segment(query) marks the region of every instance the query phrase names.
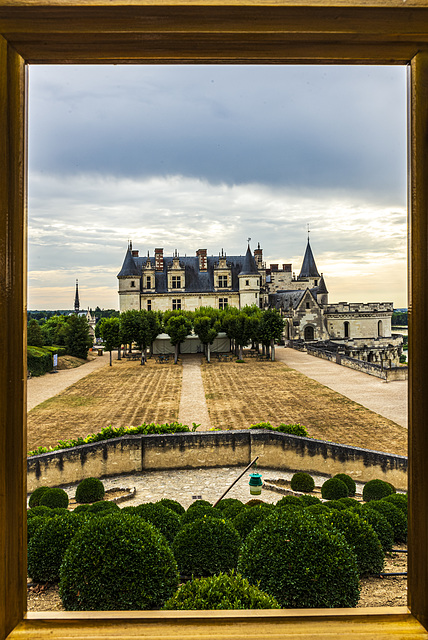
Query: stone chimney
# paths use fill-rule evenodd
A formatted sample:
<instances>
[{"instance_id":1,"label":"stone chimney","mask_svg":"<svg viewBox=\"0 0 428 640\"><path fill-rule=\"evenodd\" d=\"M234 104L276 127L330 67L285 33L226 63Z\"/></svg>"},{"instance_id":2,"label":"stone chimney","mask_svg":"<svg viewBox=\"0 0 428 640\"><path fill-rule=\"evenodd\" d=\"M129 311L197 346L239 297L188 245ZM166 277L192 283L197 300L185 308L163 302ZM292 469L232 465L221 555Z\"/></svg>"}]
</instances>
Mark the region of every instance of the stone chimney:
<instances>
[{"instance_id":1,"label":"stone chimney","mask_svg":"<svg viewBox=\"0 0 428 640\"><path fill-rule=\"evenodd\" d=\"M163 271L164 264L163 259L163 248L156 248L155 251L155 267L156 271Z\"/></svg>"},{"instance_id":2,"label":"stone chimney","mask_svg":"<svg viewBox=\"0 0 428 640\"><path fill-rule=\"evenodd\" d=\"M290 264L282 264L282 267L283 271L290 272L291 274L292 269L292 265Z\"/></svg>"},{"instance_id":3,"label":"stone chimney","mask_svg":"<svg viewBox=\"0 0 428 640\"><path fill-rule=\"evenodd\" d=\"M258 267L261 267L263 259L263 251L260 247L260 244L258 244L258 248L254 250L254 256L256 263Z\"/></svg>"},{"instance_id":4,"label":"stone chimney","mask_svg":"<svg viewBox=\"0 0 428 640\"><path fill-rule=\"evenodd\" d=\"M137 258L135 257L139 257L139 250L132 250L132 257Z\"/></svg>"},{"instance_id":5,"label":"stone chimney","mask_svg":"<svg viewBox=\"0 0 428 640\"><path fill-rule=\"evenodd\" d=\"M207 271L207 250L205 249L201 249L197 250L196 254L199 259L199 269L202 273Z\"/></svg>"},{"instance_id":6,"label":"stone chimney","mask_svg":"<svg viewBox=\"0 0 428 640\"><path fill-rule=\"evenodd\" d=\"M278 264L271 264L270 267L271 271L278 271Z\"/></svg>"}]
</instances>

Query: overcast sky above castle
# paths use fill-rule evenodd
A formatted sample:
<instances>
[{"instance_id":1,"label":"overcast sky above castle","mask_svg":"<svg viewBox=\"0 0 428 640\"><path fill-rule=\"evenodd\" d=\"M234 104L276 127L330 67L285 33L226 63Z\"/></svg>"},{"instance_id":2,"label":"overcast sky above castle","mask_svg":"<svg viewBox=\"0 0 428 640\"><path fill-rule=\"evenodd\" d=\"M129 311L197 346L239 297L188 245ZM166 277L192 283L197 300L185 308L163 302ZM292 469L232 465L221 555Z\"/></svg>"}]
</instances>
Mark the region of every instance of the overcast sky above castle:
<instances>
[{"instance_id":1,"label":"overcast sky above castle","mask_svg":"<svg viewBox=\"0 0 428 640\"><path fill-rule=\"evenodd\" d=\"M75 278L79 279L82 306L118 307L117 279L129 238L142 254L162 246L166 254L194 255L200 247L215 255L223 248L229 255L244 254L248 236L254 249L259 241L267 263L291 262L298 274L306 243L308 223L318 269L324 273L332 301L393 301L396 307L406 306L406 83L404 67L378 67L184 66L110 66L102 67L30 67L29 173L29 308L72 308Z\"/></svg>"}]
</instances>

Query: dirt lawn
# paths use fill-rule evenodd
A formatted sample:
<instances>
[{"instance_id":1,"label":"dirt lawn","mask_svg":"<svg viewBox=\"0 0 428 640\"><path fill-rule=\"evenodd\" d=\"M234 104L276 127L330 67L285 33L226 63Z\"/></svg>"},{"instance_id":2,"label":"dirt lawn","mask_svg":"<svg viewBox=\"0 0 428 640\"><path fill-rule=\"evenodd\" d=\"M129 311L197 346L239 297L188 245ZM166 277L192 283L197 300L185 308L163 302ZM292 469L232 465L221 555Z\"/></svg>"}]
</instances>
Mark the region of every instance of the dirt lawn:
<instances>
[{"instance_id":1,"label":"dirt lawn","mask_svg":"<svg viewBox=\"0 0 428 640\"><path fill-rule=\"evenodd\" d=\"M306 426L311 437L353 446L402 455L407 455L407 429L377 414L279 362L262 362L247 359L244 364L232 362L204 364L202 370L206 399L212 427L224 429L247 429L251 424L268 421L276 426L280 423L299 423Z\"/></svg>"},{"instance_id":2,"label":"dirt lawn","mask_svg":"<svg viewBox=\"0 0 428 640\"><path fill-rule=\"evenodd\" d=\"M113 366L105 366L72 385L59 394L38 405L28 413L28 451L40 446L52 446L57 444L58 440L74 438L98 431L105 426L135 426L147 422L170 422L177 419L181 391L182 367L178 365L166 364L159 365L151 361L143 367L138 361L113 361Z\"/></svg>"}]
</instances>

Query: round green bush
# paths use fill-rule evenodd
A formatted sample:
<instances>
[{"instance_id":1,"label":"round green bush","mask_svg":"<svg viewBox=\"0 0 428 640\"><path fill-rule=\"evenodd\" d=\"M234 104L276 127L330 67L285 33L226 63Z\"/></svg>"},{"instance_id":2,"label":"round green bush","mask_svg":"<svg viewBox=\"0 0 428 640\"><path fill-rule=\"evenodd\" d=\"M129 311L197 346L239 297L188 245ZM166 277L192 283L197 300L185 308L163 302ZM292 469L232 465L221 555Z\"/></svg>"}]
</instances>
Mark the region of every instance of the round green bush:
<instances>
[{"instance_id":1,"label":"round green bush","mask_svg":"<svg viewBox=\"0 0 428 640\"><path fill-rule=\"evenodd\" d=\"M248 507L243 507L245 506L241 503L237 502L237 503L226 506L222 511L222 517L232 520L236 517L237 514L244 510L248 509Z\"/></svg>"},{"instance_id":2,"label":"round green bush","mask_svg":"<svg viewBox=\"0 0 428 640\"><path fill-rule=\"evenodd\" d=\"M243 541L253 529L255 527L269 515L273 512L274 508L275 507L265 504L247 508L236 515L232 522L233 525L240 535Z\"/></svg>"},{"instance_id":3,"label":"round green bush","mask_svg":"<svg viewBox=\"0 0 428 640\"><path fill-rule=\"evenodd\" d=\"M54 582L59 580L59 573L61 564L64 554L80 525L79 519L71 514L67 516L62 516L58 515L51 518L44 519L44 523L36 529L28 544L28 575L36 582Z\"/></svg>"},{"instance_id":4,"label":"round green bush","mask_svg":"<svg viewBox=\"0 0 428 640\"><path fill-rule=\"evenodd\" d=\"M344 510L348 509L348 506L339 499L340 500L330 500L323 503L324 505L330 509L340 510Z\"/></svg>"},{"instance_id":5,"label":"round green bush","mask_svg":"<svg viewBox=\"0 0 428 640\"><path fill-rule=\"evenodd\" d=\"M313 514L317 514L328 513L330 512L329 508L324 504L320 502L320 503L307 506L306 509L309 513Z\"/></svg>"},{"instance_id":6,"label":"round green bush","mask_svg":"<svg viewBox=\"0 0 428 640\"><path fill-rule=\"evenodd\" d=\"M329 510L328 520L331 525L343 533L347 542L356 554L359 573L361 577L372 574L380 573L383 569L384 565L384 553L378 537L369 523L360 518L358 514L350 510Z\"/></svg>"},{"instance_id":7,"label":"round green bush","mask_svg":"<svg viewBox=\"0 0 428 640\"><path fill-rule=\"evenodd\" d=\"M256 586L250 585L248 581L240 575L230 575L222 573L215 576L191 580L181 586L171 599L167 601L163 608L169 610L207 610L230 609L280 609L279 605L275 598L262 591Z\"/></svg>"},{"instance_id":8,"label":"round green bush","mask_svg":"<svg viewBox=\"0 0 428 640\"><path fill-rule=\"evenodd\" d=\"M408 506L407 495L403 494L393 493L381 499L392 504L401 510L407 516L408 510Z\"/></svg>"},{"instance_id":9,"label":"round green bush","mask_svg":"<svg viewBox=\"0 0 428 640\"><path fill-rule=\"evenodd\" d=\"M181 527L180 516L174 511L161 504L147 503L136 506L135 514L154 525L165 536L169 543L171 544Z\"/></svg>"},{"instance_id":10,"label":"round green bush","mask_svg":"<svg viewBox=\"0 0 428 640\"><path fill-rule=\"evenodd\" d=\"M359 583L356 556L341 533L323 524L319 516L313 516L305 510L278 509L262 522L247 538L242 547L237 570L253 584L275 597L283 608L294 608L355 607L359 597Z\"/></svg>"},{"instance_id":11,"label":"round green bush","mask_svg":"<svg viewBox=\"0 0 428 640\"><path fill-rule=\"evenodd\" d=\"M105 501L101 500L88 505L87 513L92 514L104 514L104 512L115 512L120 511L120 507L115 503L111 501Z\"/></svg>"},{"instance_id":12,"label":"round green bush","mask_svg":"<svg viewBox=\"0 0 428 640\"><path fill-rule=\"evenodd\" d=\"M67 493L63 489L59 488L50 488L42 494L39 501L39 505L48 507L53 509L58 507L67 508L69 503L69 499Z\"/></svg>"},{"instance_id":13,"label":"round green bush","mask_svg":"<svg viewBox=\"0 0 428 640\"><path fill-rule=\"evenodd\" d=\"M212 507L212 504L211 503L207 501L202 499L199 499L190 504L190 505L187 510L187 511L196 507L202 506L211 507Z\"/></svg>"},{"instance_id":14,"label":"round green bush","mask_svg":"<svg viewBox=\"0 0 428 640\"><path fill-rule=\"evenodd\" d=\"M349 494L347 485L341 480L337 478L331 478L323 483L321 490L322 498L326 500L337 500L343 497L348 497L348 493Z\"/></svg>"},{"instance_id":15,"label":"round green bush","mask_svg":"<svg viewBox=\"0 0 428 640\"><path fill-rule=\"evenodd\" d=\"M302 472L298 472L293 475L291 479L291 490L296 491L307 493L313 492L315 485L313 478L309 474Z\"/></svg>"},{"instance_id":16,"label":"round green bush","mask_svg":"<svg viewBox=\"0 0 428 640\"><path fill-rule=\"evenodd\" d=\"M388 553L392 550L394 539L394 534L393 529L386 518L379 512L373 509L360 509L359 514L360 517L371 525L379 539L384 553Z\"/></svg>"},{"instance_id":17,"label":"round green bush","mask_svg":"<svg viewBox=\"0 0 428 640\"><path fill-rule=\"evenodd\" d=\"M288 507L291 505L293 506L302 508L303 504L299 497L290 495L285 495L276 503L276 507L282 508L284 507Z\"/></svg>"},{"instance_id":18,"label":"round green bush","mask_svg":"<svg viewBox=\"0 0 428 640\"><path fill-rule=\"evenodd\" d=\"M393 529L395 542L407 542L407 519L404 513L399 508L388 502L381 500L374 500L364 505L363 509L373 509L377 511L386 518Z\"/></svg>"},{"instance_id":19,"label":"round green bush","mask_svg":"<svg viewBox=\"0 0 428 640\"><path fill-rule=\"evenodd\" d=\"M162 607L165 601L173 595L178 585L178 572L174 557L163 535L154 527L140 518L120 512L91 518L78 531L66 551L61 568L59 589L62 602L66 610L126 610L153 609Z\"/></svg>"},{"instance_id":20,"label":"round green bush","mask_svg":"<svg viewBox=\"0 0 428 640\"><path fill-rule=\"evenodd\" d=\"M34 534L39 527L44 524L46 520L44 516L40 515L28 519L27 524L27 542L31 539Z\"/></svg>"},{"instance_id":21,"label":"round green bush","mask_svg":"<svg viewBox=\"0 0 428 640\"><path fill-rule=\"evenodd\" d=\"M30 509L39 506L41 496L50 488L45 486L41 486L36 489L35 490L31 495L29 499L29 505Z\"/></svg>"},{"instance_id":22,"label":"round green bush","mask_svg":"<svg viewBox=\"0 0 428 640\"><path fill-rule=\"evenodd\" d=\"M356 484L352 477L346 474L340 473L341 474L337 474L333 477L343 481L346 485L348 488L348 495L351 497L355 496L356 490Z\"/></svg>"},{"instance_id":23,"label":"round green bush","mask_svg":"<svg viewBox=\"0 0 428 640\"><path fill-rule=\"evenodd\" d=\"M89 504L81 504L79 505L73 509L73 514L76 514L87 513L91 505Z\"/></svg>"},{"instance_id":24,"label":"round green bush","mask_svg":"<svg viewBox=\"0 0 428 640\"><path fill-rule=\"evenodd\" d=\"M393 493L393 489L392 489L390 484L379 479L369 480L364 486L363 489L363 501L368 502L375 500L379 500Z\"/></svg>"},{"instance_id":25,"label":"round green bush","mask_svg":"<svg viewBox=\"0 0 428 640\"><path fill-rule=\"evenodd\" d=\"M52 512L53 510L48 507L39 505L28 510L27 511L27 521L34 517L40 516L47 517L53 517L53 513Z\"/></svg>"},{"instance_id":26,"label":"round green bush","mask_svg":"<svg viewBox=\"0 0 428 640\"><path fill-rule=\"evenodd\" d=\"M218 518L222 518L222 512L219 510L210 506L203 505L199 505L188 509L185 514L183 514L181 518L181 522L182 526L200 519L207 517Z\"/></svg>"},{"instance_id":27,"label":"round green bush","mask_svg":"<svg viewBox=\"0 0 428 640\"><path fill-rule=\"evenodd\" d=\"M174 511L180 516L185 513L185 508L177 501L172 499L164 498L160 500L155 504L160 504Z\"/></svg>"},{"instance_id":28,"label":"round green bush","mask_svg":"<svg viewBox=\"0 0 428 640\"><path fill-rule=\"evenodd\" d=\"M277 427L277 431L298 436L303 437L307 437L308 433L307 429L304 425L296 424L288 424L282 423Z\"/></svg>"},{"instance_id":29,"label":"round green bush","mask_svg":"<svg viewBox=\"0 0 428 640\"><path fill-rule=\"evenodd\" d=\"M238 499L234 498L224 498L218 502L215 508L219 509L221 511L232 505L241 505L243 508L244 504Z\"/></svg>"},{"instance_id":30,"label":"round green bush","mask_svg":"<svg viewBox=\"0 0 428 640\"><path fill-rule=\"evenodd\" d=\"M105 494L105 489L103 484L98 478L92 477L88 477L81 481L76 488L75 497L76 502L85 504L90 503L97 502L102 500Z\"/></svg>"},{"instance_id":31,"label":"round green bush","mask_svg":"<svg viewBox=\"0 0 428 640\"><path fill-rule=\"evenodd\" d=\"M315 496L309 495L301 495L299 498L300 503L305 507L312 505L321 504L321 500Z\"/></svg>"},{"instance_id":32,"label":"round green bush","mask_svg":"<svg viewBox=\"0 0 428 640\"><path fill-rule=\"evenodd\" d=\"M230 521L211 517L207 517L187 524L179 532L175 538L172 547L181 575L186 576L205 577L232 570L236 568L241 541L240 536Z\"/></svg>"},{"instance_id":33,"label":"round green bush","mask_svg":"<svg viewBox=\"0 0 428 640\"><path fill-rule=\"evenodd\" d=\"M357 500L355 498L347 497L343 497L345 498L341 498L337 501L343 504L347 508L357 509L357 510L361 508L362 504Z\"/></svg>"},{"instance_id":34,"label":"round green bush","mask_svg":"<svg viewBox=\"0 0 428 640\"><path fill-rule=\"evenodd\" d=\"M247 503L246 501L245 506L251 507L254 506L262 504L266 504L266 502L260 499L251 498Z\"/></svg>"}]
</instances>

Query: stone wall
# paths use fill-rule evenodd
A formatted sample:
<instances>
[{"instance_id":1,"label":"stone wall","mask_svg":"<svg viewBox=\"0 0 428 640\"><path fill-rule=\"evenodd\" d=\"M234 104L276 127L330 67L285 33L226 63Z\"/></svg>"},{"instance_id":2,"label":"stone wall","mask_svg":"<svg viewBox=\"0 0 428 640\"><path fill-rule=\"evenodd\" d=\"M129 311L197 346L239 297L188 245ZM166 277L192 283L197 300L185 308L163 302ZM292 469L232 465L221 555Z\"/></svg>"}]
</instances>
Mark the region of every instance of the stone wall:
<instances>
[{"instance_id":1,"label":"stone wall","mask_svg":"<svg viewBox=\"0 0 428 640\"><path fill-rule=\"evenodd\" d=\"M230 467L247 465L258 455L260 466L287 471L304 471L326 475L334 475L338 473L347 473L357 481L364 482L374 478L380 478L403 490L407 489L407 457L383 453L265 430L239 430L157 435L135 435L122 437L31 457L27 461L27 484L29 493L39 486L56 486L74 483L91 476L104 477L112 475L173 469L191 469L205 467Z\"/></svg>"},{"instance_id":2,"label":"stone wall","mask_svg":"<svg viewBox=\"0 0 428 640\"><path fill-rule=\"evenodd\" d=\"M379 365L343 355L339 353L334 353L314 348L309 345L306 345L306 352L310 355L330 361L368 374L388 381L404 380L408 380L408 367L399 367L383 368ZM298 350L303 350L305 349L299 348Z\"/></svg>"}]
</instances>

